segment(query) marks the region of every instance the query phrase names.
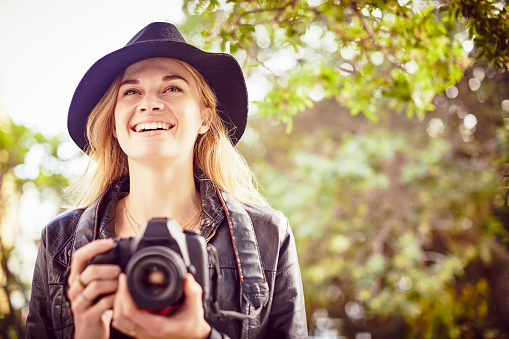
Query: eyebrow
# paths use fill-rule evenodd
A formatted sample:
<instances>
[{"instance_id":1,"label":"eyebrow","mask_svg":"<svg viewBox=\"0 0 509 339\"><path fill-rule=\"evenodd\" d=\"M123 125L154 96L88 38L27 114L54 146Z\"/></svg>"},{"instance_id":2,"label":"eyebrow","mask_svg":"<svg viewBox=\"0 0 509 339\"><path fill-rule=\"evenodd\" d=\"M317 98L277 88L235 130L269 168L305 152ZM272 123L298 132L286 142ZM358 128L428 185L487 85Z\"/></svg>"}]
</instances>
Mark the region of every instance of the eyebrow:
<instances>
[{"instance_id":1,"label":"eyebrow","mask_svg":"<svg viewBox=\"0 0 509 339\"><path fill-rule=\"evenodd\" d=\"M170 81L176 79L180 79L186 82L187 83L189 82L184 78L182 76L176 75L169 75L164 77L163 76L163 81Z\"/></svg>"},{"instance_id":2,"label":"eyebrow","mask_svg":"<svg viewBox=\"0 0 509 339\"><path fill-rule=\"evenodd\" d=\"M163 82L167 82L172 80L179 79L184 81L187 83L189 82L184 78L182 76L176 75L166 75L168 76L164 76L162 79ZM136 85L140 84L140 81L135 79L128 79L121 82L120 87L124 86L125 85Z\"/></svg>"}]
</instances>

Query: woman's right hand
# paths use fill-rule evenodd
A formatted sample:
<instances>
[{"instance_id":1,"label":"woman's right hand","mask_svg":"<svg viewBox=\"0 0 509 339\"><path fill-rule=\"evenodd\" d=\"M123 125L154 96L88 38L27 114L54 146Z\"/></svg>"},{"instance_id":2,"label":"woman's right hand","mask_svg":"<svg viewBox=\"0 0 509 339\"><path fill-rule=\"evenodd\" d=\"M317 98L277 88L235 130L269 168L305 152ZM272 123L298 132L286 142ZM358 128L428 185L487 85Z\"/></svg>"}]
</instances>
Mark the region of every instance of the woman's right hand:
<instances>
[{"instance_id":1,"label":"woman's right hand","mask_svg":"<svg viewBox=\"0 0 509 339\"><path fill-rule=\"evenodd\" d=\"M120 267L116 265L87 265L90 260L96 256L109 250L113 247L113 239L102 239L91 242L79 249L73 254L72 258L70 274L68 280L68 297L71 303L71 308L74 319L75 333L74 331L75 338L109 338L110 334L110 322L104 320L103 316L107 310L112 309L114 300L114 293L117 289L118 283L118 278L121 271Z\"/></svg>"}]
</instances>

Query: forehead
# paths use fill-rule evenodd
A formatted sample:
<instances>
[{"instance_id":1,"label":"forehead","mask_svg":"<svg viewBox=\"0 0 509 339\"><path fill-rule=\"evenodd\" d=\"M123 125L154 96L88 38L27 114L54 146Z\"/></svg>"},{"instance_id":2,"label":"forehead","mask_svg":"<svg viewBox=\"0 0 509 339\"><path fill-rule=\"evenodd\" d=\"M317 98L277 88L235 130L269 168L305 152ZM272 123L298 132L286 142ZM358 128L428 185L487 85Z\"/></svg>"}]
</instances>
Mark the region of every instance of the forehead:
<instances>
[{"instance_id":1,"label":"forehead","mask_svg":"<svg viewBox=\"0 0 509 339\"><path fill-rule=\"evenodd\" d=\"M188 80L192 80L192 76L182 64L178 60L169 58L155 58L145 59L135 63L127 67L124 73L123 80L130 79L136 79L140 77L154 75L179 75L184 77Z\"/></svg>"}]
</instances>

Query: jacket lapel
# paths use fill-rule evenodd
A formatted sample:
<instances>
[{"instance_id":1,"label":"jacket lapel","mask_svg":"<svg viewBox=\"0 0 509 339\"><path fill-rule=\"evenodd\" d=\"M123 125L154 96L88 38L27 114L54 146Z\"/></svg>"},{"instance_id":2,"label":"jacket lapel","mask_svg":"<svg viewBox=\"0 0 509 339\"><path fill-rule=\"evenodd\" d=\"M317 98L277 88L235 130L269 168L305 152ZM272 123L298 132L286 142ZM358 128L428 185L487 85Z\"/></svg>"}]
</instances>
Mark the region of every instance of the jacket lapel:
<instances>
[{"instance_id":1,"label":"jacket lapel","mask_svg":"<svg viewBox=\"0 0 509 339\"><path fill-rule=\"evenodd\" d=\"M110 185L98 199L88 207L84 211L78 223L76 230L73 246L73 252L94 240L98 239L114 237L114 220L116 205L123 191L129 191L128 182L125 178L112 182Z\"/></svg>"},{"instance_id":2,"label":"jacket lapel","mask_svg":"<svg viewBox=\"0 0 509 339\"><path fill-rule=\"evenodd\" d=\"M269 288L261 263L261 258L258 244L251 218L241 203L225 192L221 192L216 188L219 197L225 210L228 224L230 228L231 235L241 282L242 293L245 299L256 309L266 305L269 298Z\"/></svg>"}]
</instances>

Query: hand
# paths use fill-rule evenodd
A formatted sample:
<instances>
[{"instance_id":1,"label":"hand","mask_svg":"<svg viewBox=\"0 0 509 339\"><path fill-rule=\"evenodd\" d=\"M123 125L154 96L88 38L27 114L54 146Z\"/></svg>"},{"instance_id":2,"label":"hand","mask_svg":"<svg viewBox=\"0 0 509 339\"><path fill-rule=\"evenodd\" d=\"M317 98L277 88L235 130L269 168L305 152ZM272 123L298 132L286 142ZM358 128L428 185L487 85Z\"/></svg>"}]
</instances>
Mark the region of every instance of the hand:
<instances>
[{"instance_id":1,"label":"hand","mask_svg":"<svg viewBox=\"0 0 509 339\"><path fill-rule=\"evenodd\" d=\"M119 284L114 303L113 314L113 327L124 333L133 337L140 338L154 339L159 338L207 338L211 332L211 328L204 318L204 313L202 299L202 288L195 280L193 276L189 274L184 278L183 289L185 297L185 301L173 315L169 317L161 316L152 314L137 307L129 292L127 284L127 275L121 274L119 278Z\"/></svg>"},{"instance_id":2,"label":"hand","mask_svg":"<svg viewBox=\"0 0 509 339\"><path fill-rule=\"evenodd\" d=\"M110 334L110 325L109 321L103 321L102 318L106 311L113 307L114 297L114 293L117 289L118 285L118 277L121 271L119 266L115 265L86 265L92 258L113 248L113 239L105 239L91 242L79 249L73 254L70 274L68 280L68 297L71 303L71 309L74 317L75 333L75 338L109 338Z\"/></svg>"}]
</instances>

